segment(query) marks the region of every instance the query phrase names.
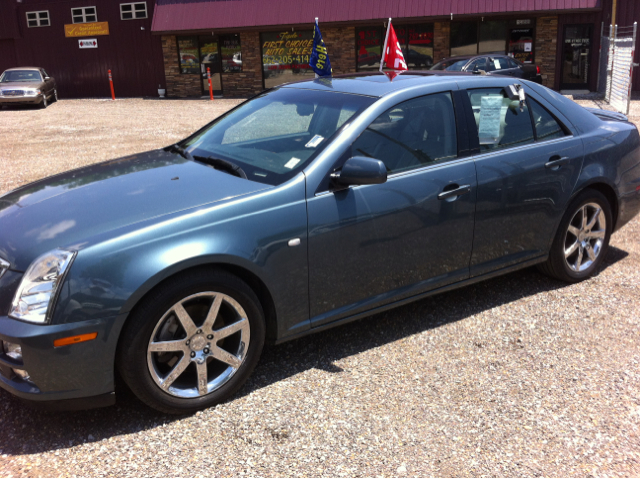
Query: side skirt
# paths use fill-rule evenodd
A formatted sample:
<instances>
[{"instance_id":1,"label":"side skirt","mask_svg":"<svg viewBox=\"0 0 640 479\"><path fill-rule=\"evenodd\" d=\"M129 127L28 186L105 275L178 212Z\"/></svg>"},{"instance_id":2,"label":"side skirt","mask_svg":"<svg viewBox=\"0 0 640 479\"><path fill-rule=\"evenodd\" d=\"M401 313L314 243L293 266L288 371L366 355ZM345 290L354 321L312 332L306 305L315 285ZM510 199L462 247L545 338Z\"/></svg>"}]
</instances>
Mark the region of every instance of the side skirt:
<instances>
[{"instance_id":1,"label":"side skirt","mask_svg":"<svg viewBox=\"0 0 640 479\"><path fill-rule=\"evenodd\" d=\"M532 266L543 262L548 259L548 255L544 255L536 258L487 273L483 275L471 278L407 298L394 302L360 313L328 323L322 325L293 335L276 340L274 344L279 344L311 334L322 331L360 319L364 317L370 316L434 295L474 284L489 279Z\"/></svg>"}]
</instances>

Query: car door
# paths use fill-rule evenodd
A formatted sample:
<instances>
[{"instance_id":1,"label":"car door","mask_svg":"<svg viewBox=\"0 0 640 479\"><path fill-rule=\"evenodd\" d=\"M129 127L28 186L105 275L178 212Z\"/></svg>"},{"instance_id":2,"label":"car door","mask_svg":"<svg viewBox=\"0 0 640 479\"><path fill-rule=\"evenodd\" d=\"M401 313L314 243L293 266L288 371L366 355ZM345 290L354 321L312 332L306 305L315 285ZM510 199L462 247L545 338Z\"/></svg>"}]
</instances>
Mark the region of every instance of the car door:
<instances>
[{"instance_id":1,"label":"car door","mask_svg":"<svg viewBox=\"0 0 640 479\"><path fill-rule=\"evenodd\" d=\"M470 72L472 72L482 70L487 71L487 58L485 57L474 58L465 68L465 71Z\"/></svg>"},{"instance_id":2,"label":"car door","mask_svg":"<svg viewBox=\"0 0 640 479\"><path fill-rule=\"evenodd\" d=\"M513 76L517 77L521 76L520 72L516 69L512 68L506 57L490 57L488 60L488 70L491 74L505 76Z\"/></svg>"},{"instance_id":3,"label":"car door","mask_svg":"<svg viewBox=\"0 0 640 479\"><path fill-rule=\"evenodd\" d=\"M320 191L308 200L309 269L310 314L313 327L448 284L468 278L475 206L476 174L473 161L460 155L452 92L441 92L404 101L384 112L363 131L341 157L342 162L353 156L373 157L384 162L388 171L387 183Z\"/></svg>"},{"instance_id":4,"label":"car door","mask_svg":"<svg viewBox=\"0 0 640 479\"><path fill-rule=\"evenodd\" d=\"M471 140L479 143L480 152L475 157L478 182L477 202L473 249L470 272L472 277L514 264L543 257L547 254L558 223L563 214L580 172L583 156L582 141L542 104L543 100L537 99L527 90L528 99L521 109L518 101L509 100L503 87L468 89L466 95L477 125L476 136L470 135ZM535 126L531 121L535 115Z\"/></svg>"},{"instance_id":5,"label":"car door","mask_svg":"<svg viewBox=\"0 0 640 479\"><path fill-rule=\"evenodd\" d=\"M41 69L40 73L42 76L44 93L48 96L50 96L52 92L53 88L53 81L48 75L45 70ZM48 80L45 78L49 78Z\"/></svg>"}]
</instances>

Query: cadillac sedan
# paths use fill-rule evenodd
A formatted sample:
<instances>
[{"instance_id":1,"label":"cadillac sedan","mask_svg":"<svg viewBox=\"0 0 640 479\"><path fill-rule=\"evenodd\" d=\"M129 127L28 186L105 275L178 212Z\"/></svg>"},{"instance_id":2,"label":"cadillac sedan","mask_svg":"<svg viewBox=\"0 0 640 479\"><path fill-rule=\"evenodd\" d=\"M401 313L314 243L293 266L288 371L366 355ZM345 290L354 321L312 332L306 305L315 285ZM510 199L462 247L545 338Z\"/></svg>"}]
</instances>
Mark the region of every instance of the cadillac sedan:
<instances>
[{"instance_id":1,"label":"cadillac sedan","mask_svg":"<svg viewBox=\"0 0 640 479\"><path fill-rule=\"evenodd\" d=\"M135 394L149 406L168 413L187 413L225 401L244 384L258 361L265 341L278 343L348 322L424 297L536 264L547 275L573 284L598 272L612 235L640 211L640 136L623 115L586 109L539 84L504 77L405 73L392 81L379 73L298 82L269 90L242 104L175 145L75 170L30 184L0 197L0 386L22 399L58 407L83 408L114 404L116 370Z\"/></svg>"}]
</instances>

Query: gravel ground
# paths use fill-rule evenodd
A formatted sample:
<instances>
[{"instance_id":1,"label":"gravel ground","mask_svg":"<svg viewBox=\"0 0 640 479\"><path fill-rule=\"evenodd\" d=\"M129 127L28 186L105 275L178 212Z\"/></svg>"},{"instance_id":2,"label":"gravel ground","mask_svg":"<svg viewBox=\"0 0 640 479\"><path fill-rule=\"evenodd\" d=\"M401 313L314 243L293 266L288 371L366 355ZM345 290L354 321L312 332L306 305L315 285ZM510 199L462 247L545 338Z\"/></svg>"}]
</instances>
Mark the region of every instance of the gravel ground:
<instances>
[{"instance_id":1,"label":"gravel ground","mask_svg":"<svg viewBox=\"0 0 640 479\"><path fill-rule=\"evenodd\" d=\"M604 476L640 476L640 219L636 219L615 235L605 262L596 277L571 287L529 269L424 300L338 328L283 345L268 347L248 384L231 401L187 418L169 417L147 409L120 386L116 407L71 413L47 413L30 410L2 390L0 396L0 476ZM170 144L236 103L232 101L115 101L61 101L44 111L21 109L0 112L0 193L37 178L80 165ZM635 123L640 124L640 102L635 101L632 112Z\"/></svg>"}]
</instances>

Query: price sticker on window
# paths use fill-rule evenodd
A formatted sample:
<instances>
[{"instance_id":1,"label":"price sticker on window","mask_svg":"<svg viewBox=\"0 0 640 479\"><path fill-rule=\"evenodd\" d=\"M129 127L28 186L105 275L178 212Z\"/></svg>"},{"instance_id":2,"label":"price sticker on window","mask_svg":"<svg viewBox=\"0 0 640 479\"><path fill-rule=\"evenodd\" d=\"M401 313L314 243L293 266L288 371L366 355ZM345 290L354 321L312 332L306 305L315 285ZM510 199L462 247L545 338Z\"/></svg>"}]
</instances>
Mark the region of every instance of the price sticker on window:
<instances>
[{"instance_id":1,"label":"price sticker on window","mask_svg":"<svg viewBox=\"0 0 640 479\"><path fill-rule=\"evenodd\" d=\"M484 144L493 145L498 143L500 136L500 130L502 103L502 96L484 96L481 100L481 104L480 115L478 125L479 144Z\"/></svg>"}]
</instances>

